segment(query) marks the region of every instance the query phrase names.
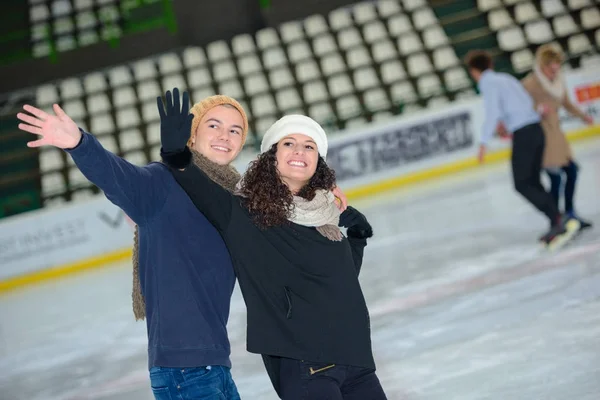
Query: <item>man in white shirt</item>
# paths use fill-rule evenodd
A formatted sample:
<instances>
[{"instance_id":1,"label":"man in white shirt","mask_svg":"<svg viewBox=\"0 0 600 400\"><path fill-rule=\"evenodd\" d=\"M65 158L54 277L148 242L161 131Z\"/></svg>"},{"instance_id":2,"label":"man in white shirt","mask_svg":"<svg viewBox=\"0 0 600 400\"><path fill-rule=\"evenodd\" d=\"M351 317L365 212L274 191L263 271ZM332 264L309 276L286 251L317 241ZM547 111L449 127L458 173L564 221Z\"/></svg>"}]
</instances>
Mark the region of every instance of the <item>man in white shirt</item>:
<instances>
[{"instance_id":1,"label":"man in white shirt","mask_svg":"<svg viewBox=\"0 0 600 400\"><path fill-rule=\"evenodd\" d=\"M478 87L483 99L485 111L485 119L479 152L480 162L484 158L487 143L493 135L499 122L503 123L509 131L513 132L513 145L511 162L515 189L550 220L550 230L539 239L547 244L551 244L557 239L563 242L571 238L579 228L576 221L569 221L566 227L561 219L561 214L552 197L543 187L541 181L541 174L545 140L540 114L534 109L534 102L518 80L509 74L495 72L492 68L492 58L487 52L479 50L472 50L467 54L465 62L473 79L478 83Z\"/></svg>"}]
</instances>

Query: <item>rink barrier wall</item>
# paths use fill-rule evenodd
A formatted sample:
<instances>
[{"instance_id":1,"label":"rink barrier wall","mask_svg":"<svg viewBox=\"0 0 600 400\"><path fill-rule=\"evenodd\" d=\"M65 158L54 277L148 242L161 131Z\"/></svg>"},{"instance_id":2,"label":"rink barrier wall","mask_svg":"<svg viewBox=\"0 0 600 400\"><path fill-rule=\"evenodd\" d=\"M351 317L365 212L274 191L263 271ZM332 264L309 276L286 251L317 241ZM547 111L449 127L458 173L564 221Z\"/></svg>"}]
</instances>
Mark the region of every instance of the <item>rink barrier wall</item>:
<instances>
[{"instance_id":1,"label":"rink barrier wall","mask_svg":"<svg viewBox=\"0 0 600 400\"><path fill-rule=\"evenodd\" d=\"M484 165L480 164L476 157L472 156L460 160L442 164L426 169L356 187L345 190L347 197L353 200L363 198L369 195L377 194L402 187L444 177L453 174L476 168L509 160L511 155L511 149L507 147L490 152L486 155ZM573 143L596 137L600 137L600 126L593 126L571 132L568 136L569 142Z\"/></svg>"},{"instance_id":2,"label":"rink barrier wall","mask_svg":"<svg viewBox=\"0 0 600 400\"><path fill-rule=\"evenodd\" d=\"M47 282L77 273L106 266L115 263L130 260L132 255L131 245L99 255L89 257L82 260L63 264L58 266L45 268L28 272L14 276L0 279L0 294L42 282ZM347 197L351 200L356 200L364 197L439 178L471 169L482 167L474 156L451 162L423 170L417 171L393 178L345 190ZM594 126L572 132L568 136L571 143L600 136L600 126ZM508 160L510 156L510 148L492 151L486 156L485 165L494 164Z\"/></svg>"},{"instance_id":3,"label":"rink barrier wall","mask_svg":"<svg viewBox=\"0 0 600 400\"><path fill-rule=\"evenodd\" d=\"M131 247L111 252L105 254L93 257L80 261L24 274L13 277L0 281L0 293L7 292L19 288L25 287L34 284L48 281L60 278L84 271L105 266L114 263L123 261L127 259L131 259L132 253Z\"/></svg>"},{"instance_id":4,"label":"rink barrier wall","mask_svg":"<svg viewBox=\"0 0 600 400\"><path fill-rule=\"evenodd\" d=\"M330 135L327 163L336 171L339 184L351 201L371 195L481 167L476 158L479 133L484 122L482 100L476 98L453 103L441 108L424 111L383 122L375 122L361 128ZM0 221L0 293L126 260L131 258L133 230L124 213L104 197L104 195L85 203L69 204L59 208L37 210ZM597 121L600 117L600 81L594 68L566 72L565 77L571 100ZM560 110L561 125L571 143L600 135L600 125L584 127L581 121ZM494 139L489 143L485 164L494 164L508 160L510 156L510 141ZM246 153L233 164L243 173L256 154Z\"/></svg>"},{"instance_id":5,"label":"rink barrier wall","mask_svg":"<svg viewBox=\"0 0 600 400\"><path fill-rule=\"evenodd\" d=\"M40 209L4 219L0 223L0 292L32 283L66 275L79 270L87 269L123 258L125 246L131 248L133 241L133 230L124 213L104 196L99 196L89 201L65 205L54 209Z\"/></svg>"}]
</instances>

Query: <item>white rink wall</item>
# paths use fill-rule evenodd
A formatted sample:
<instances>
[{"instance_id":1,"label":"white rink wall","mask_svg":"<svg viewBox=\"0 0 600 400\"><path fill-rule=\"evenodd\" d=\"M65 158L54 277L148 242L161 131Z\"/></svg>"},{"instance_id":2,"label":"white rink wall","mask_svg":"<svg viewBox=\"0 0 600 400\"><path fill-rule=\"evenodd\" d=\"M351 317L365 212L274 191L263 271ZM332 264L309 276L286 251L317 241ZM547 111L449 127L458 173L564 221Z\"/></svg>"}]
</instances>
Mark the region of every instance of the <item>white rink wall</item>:
<instances>
[{"instance_id":1,"label":"white rink wall","mask_svg":"<svg viewBox=\"0 0 600 400\"><path fill-rule=\"evenodd\" d=\"M98 197L86 202L70 204L48 210L44 209L37 210L5 219L0 226L0 281L22 275L66 264L78 262L89 258L102 256L132 246L132 227L128 224L124 212L114 205L103 196Z\"/></svg>"},{"instance_id":2,"label":"white rink wall","mask_svg":"<svg viewBox=\"0 0 600 400\"><path fill-rule=\"evenodd\" d=\"M428 110L382 122L371 124L364 128L336 133L331 135L327 162L337 171L339 186L348 191L405 175L470 159L476 154L479 134L484 121L482 101L477 97L432 110ZM0 223L0 282L52 268L96 258L102 259L117 252L125 254L132 244L132 229L123 212L102 196L84 203L76 203L48 210L44 209L4 219ZM600 76L595 68L568 71L566 78L569 94L573 102L600 122ZM582 123L562 112L561 118L565 131L572 132L582 127ZM255 154L246 154L236 161L235 166L243 172ZM490 151L507 149L510 142L496 139L490 143Z\"/></svg>"}]
</instances>

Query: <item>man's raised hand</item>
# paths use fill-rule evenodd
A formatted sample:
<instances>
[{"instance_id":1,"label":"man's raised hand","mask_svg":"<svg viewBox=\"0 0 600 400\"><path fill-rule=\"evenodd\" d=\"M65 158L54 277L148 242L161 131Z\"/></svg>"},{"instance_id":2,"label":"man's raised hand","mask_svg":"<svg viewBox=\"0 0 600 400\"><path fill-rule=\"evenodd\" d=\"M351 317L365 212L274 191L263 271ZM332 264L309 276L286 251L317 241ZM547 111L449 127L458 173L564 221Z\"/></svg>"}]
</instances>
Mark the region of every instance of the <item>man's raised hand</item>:
<instances>
[{"instance_id":1,"label":"man's raised hand","mask_svg":"<svg viewBox=\"0 0 600 400\"><path fill-rule=\"evenodd\" d=\"M76 147L79 143L82 135L76 123L55 103L53 107L55 115L50 114L30 105L24 105L23 110L31 114L18 113L17 118L23 122L18 125L18 129L40 136L37 140L26 143L28 147L53 146L63 149L68 149Z\"/></svg>"}]
</instances>

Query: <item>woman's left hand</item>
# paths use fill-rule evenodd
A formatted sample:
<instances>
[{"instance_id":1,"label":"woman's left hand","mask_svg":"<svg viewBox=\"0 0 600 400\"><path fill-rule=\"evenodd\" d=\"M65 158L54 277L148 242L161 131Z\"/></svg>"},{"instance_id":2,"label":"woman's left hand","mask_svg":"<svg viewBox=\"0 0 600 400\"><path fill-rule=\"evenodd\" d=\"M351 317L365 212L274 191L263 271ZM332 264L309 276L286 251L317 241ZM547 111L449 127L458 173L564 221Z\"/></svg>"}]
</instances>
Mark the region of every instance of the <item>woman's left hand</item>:
<instances>
[{"instance_id":1,"label":"woman's left hand","mask_svg":"<svg viewBox=\"0 0 600 400\"><path fill-rule=\"evenodd\" d=\"M369 238L373 236L373 231L372 227L365 216L353 207L349 206L345 212L340 216L340 220L339 225L343 227L348 228L347 233L349 237L360 238Z\"/></svg>"},{"instance_id":2,"label":"woman's left hand","mask_svg":"<svg viewBox=\"0 0 600 400\"><path fill-rule=\"evenodd\" d=\"M348 205L347 199L345 194L343 193L339 187L335 186L332 190L333 195L334 194L335 198L335 202L340 211L340 212L344 212L346 209Z\"/></svg>"},{"instance_id":3,"label":"woman's left hand","mask_svg":"<svg viewBox=\"0 0 600 400\"><path fill-rule=\"evenodd\" d=\"M592 125L594 124L594 120L592 116L588 115L585 115L585 118L584 116L583 121L588 125Z\"/></svg>"}]
</instances>

